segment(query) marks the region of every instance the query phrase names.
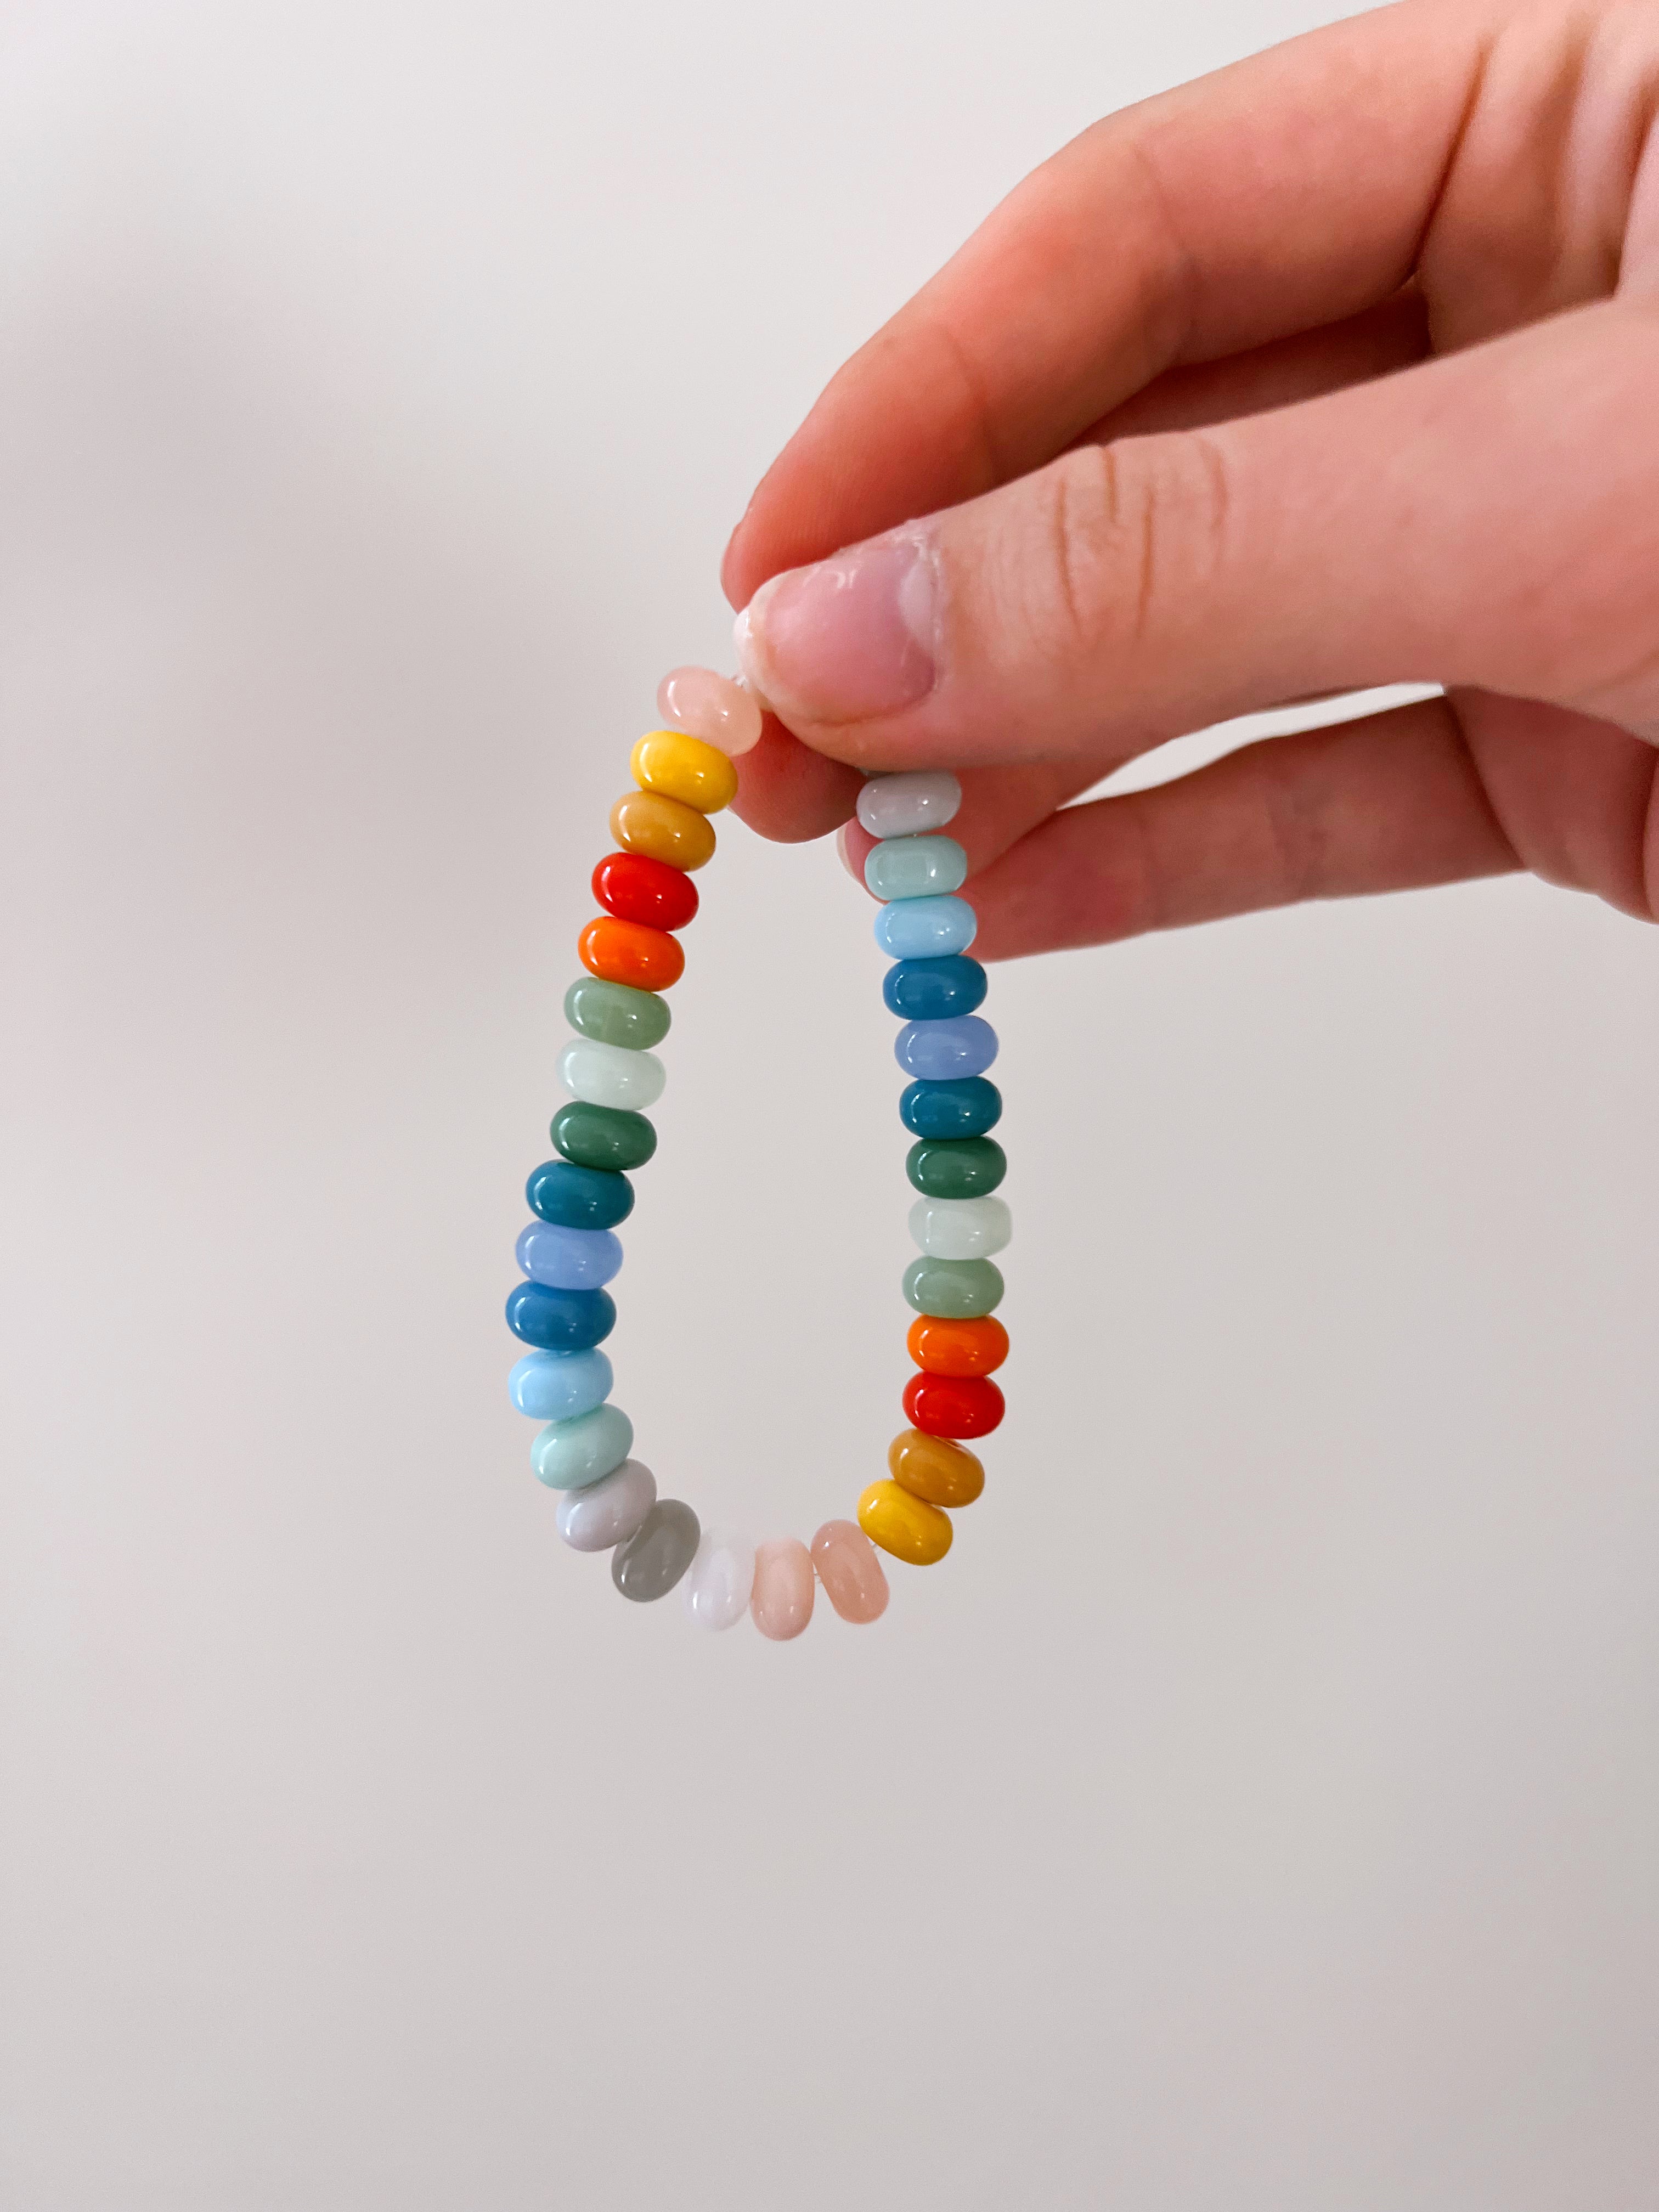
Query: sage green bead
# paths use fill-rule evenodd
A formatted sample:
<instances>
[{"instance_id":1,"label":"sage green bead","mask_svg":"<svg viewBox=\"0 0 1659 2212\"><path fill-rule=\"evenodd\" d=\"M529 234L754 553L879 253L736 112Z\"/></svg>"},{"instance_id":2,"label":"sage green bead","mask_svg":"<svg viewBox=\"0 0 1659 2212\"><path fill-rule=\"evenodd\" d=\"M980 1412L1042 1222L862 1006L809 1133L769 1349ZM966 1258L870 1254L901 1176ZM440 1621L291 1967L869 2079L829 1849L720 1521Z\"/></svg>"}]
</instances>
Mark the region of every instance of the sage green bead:
<instances>
[{"instance_id":1,"label":"sage green bead","mask_svg":"<svg viewBox=\"0 0 1659 2212\"><path fill-rule=\"evenodd\" d=\"M1005 1177L1007 1165L1005 1152L994 1139L983 1136L962 1139L922 1139L911 1147L906 1160L906 1173L914 1188L927 1196L950 1200L975 1198L994 1191Z\"/></svg>"},{"instance_id":2,"label":"sage green bead","mask_svg":"<svg viewBox=\"0 0 1659 2212\"><path fill-rule=\"evenodd\" d=\"M592 1041L628 1049L644 1050L657 1045L668 1032L672 1018L667 1002L657 994L585 975L571 984L564 999L564 1013L572 1028Z\"/></svg>"},{"instance_id":3,"label":"sage green bead","mask_svg":"<svg viewBox=\"0 0 1659 2212\"><path fill-rule=\"evenodd\" d=\"M550 1136L555 1147L565 1159L580 1167L617 1172L643 1165L655 1152L657 1139L655 1127L643 1114L577 1101L562 1108L551 1122Z\"/></svg>"},{"instance_id":4,"label":"sage green bead","mask_svg":"<svg viewBox=\"0 0 1659 2212\"><path fill-rule=\"evenodd\" d=\"M1005 1289L1002 1274L994 1263L987 1260L953 1261L922 1256L911 1262L903 1277L903 1297L916 1311L933 1317L952 1319L975 1318L991 1313L1000 1301Z\"/></svg>"}]
</instances>

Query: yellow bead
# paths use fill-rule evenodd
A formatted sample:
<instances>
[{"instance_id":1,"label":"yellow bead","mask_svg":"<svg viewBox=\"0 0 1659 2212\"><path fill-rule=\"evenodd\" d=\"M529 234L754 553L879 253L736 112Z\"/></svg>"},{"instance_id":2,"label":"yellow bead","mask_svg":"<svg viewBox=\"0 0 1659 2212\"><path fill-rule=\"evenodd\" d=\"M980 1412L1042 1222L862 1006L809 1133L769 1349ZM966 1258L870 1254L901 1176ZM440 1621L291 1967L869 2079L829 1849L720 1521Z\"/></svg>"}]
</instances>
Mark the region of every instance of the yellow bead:
<instances>
[{"instance_id":1,"label":"yellow bead","mask_svg":"<svg viewBox=\"0 0 1659 2212\"><path fill-rule=\"evenodd\" d=\"M716 846L715 830L702 813L676 799L654 792L629 791L614 804L610 817L611 834L621 848L685 871L694 871L711 859Z\"/></svg>"},{"instance_id":2,"label":"yellow bead","mask_svg":"<svg viewBox=\"0 0 1659 2212\"><path fill-rule=\"evenodd\" d=\"M860 1498L857 1510L860 1524L873 1543L896 1558L922 1566L942 1559L951 1546L954 1531L947 1513L915 1496L891 1480L871 1483Z\"/></svg>"},{"instance_id":3,"label":"yellow bead","mask_svg":"<svg viewBox=\"0 0 1659 2212\"><path fill-rule=\"evenodd\" d=\"M726 755L702 739L678 732L658 731L647 733L636 742L630 757L630 769L640 787L678 799L706 815L720 811L729 804L738 791L738 774Z\"/></svg>"}]
</instances>

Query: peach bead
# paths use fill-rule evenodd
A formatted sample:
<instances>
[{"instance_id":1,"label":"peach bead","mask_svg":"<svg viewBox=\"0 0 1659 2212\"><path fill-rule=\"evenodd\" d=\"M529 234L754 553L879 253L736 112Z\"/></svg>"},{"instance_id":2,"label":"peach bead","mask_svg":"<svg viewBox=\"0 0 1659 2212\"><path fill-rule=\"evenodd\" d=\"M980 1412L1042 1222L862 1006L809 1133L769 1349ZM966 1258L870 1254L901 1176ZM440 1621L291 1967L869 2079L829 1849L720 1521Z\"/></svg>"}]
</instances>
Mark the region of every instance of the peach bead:
<instances>
[{"instance_id":1,"label":"peach bead","mask_svg":"<svg viewBox=\"0 0 1659 2212\"><path fill-rule=\"evenodd\" d=\"M665 720L688 733L714 744L731 758L748 751L760 740L763 726L762 712L754 697L733 681L704 667L687 666L675 669L663 678L657 693L657 707Z\"/></svg>"},{"instance_id":2,"label":"peach bead","mask_svg":"<svg viewBox=\"0 0 1659 2212\"><path fill-rule=\"evenodd\" d=\"M789 1640L801 1634L811 1620L814 1600L815 1583L811 1557L805 1545L793 1538L768 1540L757 1547L750 1611L758 1632L774 1641Z\"/></svg>"},{"instance_id":3,"label":"peach bead","mask_svg":"<svg viewBox=\"0 0 1659 2212\"><path fill-rule=\"evenodd\" d=\"M811 1555L818 1577L833 1607L841 1618L855 1624L866 1624L880 1617L889 1603L890 1589L875 1548L855 1522L837 1519L823 1525L812 1540Z\"/></svg>"}]
</instances>

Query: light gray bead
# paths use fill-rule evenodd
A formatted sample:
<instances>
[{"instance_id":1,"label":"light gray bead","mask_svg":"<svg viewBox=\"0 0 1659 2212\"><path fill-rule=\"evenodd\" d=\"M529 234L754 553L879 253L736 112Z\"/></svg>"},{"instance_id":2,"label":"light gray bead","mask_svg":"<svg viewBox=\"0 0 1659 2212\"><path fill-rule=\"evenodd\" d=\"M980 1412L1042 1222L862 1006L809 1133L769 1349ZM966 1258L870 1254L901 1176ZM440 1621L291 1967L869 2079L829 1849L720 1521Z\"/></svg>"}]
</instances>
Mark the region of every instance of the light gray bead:
<instances>
[{"instance_id":1,"label":"light gray bead","mask_svg":"<svg viewBox=\"0 0 1659 2212\"><path fill-rule=\"evenodd\" d=\"M561 1495L555 1521L560 1535L569 1547L582 1552L601 1551L627 1540L638 1529L656 1501L656 1485L650 1468L630 1457L599 1480L584 1488L567 1491Z\"/></svg>"},{"instance_id":2,"label":"light gray bead","mask_svg":"<svg viewBox=\"0 0 1659 2212\"><path fill-rule=\"evenodd\" d=\"M649 1602L665 1595L686 1572L696 1552L701 1533L696 1513L681 1500L661 1500L652 1507L634 1534L619 1546L613 1556L611 1577L623 1596L638 1602Z\"/></svg>"}]
</instances>

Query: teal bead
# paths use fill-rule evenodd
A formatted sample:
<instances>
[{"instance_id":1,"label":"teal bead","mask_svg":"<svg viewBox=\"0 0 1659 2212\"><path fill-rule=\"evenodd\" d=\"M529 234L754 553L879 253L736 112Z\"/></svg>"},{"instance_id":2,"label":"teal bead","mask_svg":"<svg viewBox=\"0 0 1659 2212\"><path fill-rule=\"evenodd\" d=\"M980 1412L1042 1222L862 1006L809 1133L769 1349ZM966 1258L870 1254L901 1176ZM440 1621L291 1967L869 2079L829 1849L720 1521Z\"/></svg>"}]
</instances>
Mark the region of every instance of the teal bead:
<instances>
[{"instance_id":1,"label":"teal bead","mask_svg":"<svg viewBox=\"0 0 1659 2212\"><path fill-rule=\"evenodd\" d=\"M955 1140L922 1139L911 1147L906 1160L906 1173L914 1188L927 1195L947 1200L969 1199L991 1194L1000 1186L1006 1173L1006 1157L1000 1145L987 1136Z\"/></svg>"},{"instance_id":2,"label":"teal bead","mask_svg":"<svg viewBox=\"0 0 1659 2212\"><path fill-rule=\"evenodd\" d=\"M1000 1269L988 1260L952 1261L921 1256L910 1263L903 1276L903 1296L915 1310L934 1317L954 1319L973 1318L991 1313L1003 1297L1004 1283Z\"/></svg>"},{"instance_id":3,"label":"teal bead","mask_svg":"<svg viewBox=\"0 0 1659 2212\"><path fill-rule=\"evenodd\" d=\"M578 1101L568 1104L555 1116L550 1127L551 1141L562 1157L580 1167L614 1172L623 1171L645 1164L655 1152L657 1139L654 1126L641 1113Z\"/></svg>"},{"instance_id":4,"label":"teal bead","mask_svg":"<svg viewBox=\"0 0 1659 2212\"><path fill-rule=\"evenodd\" d=\"M574 1418L553 1421L540 1431L531 1447L532 1468L537 1479L549 1487L565 1491L586 1487L616 1469L629 1455L635 1433L629 1416L608 1402Z\"/></svg>"},{"instance_id":5,"label":"teal bead","mask_svg":"<svg viewBox=\"0 0 1659 2212\"><path fill-rule=\"evenodd\" d=\"M968 870L964 849L950 836L924 835L887 839L877 844L866 857L864 873L867 887L878 898L886 901L945 895L956 892L966 879Z\"/></svg>"},{"instance_id":6,"label":"teal bead","mask_svg":"<svg viewBox=\"0 0 1659 2212\"><path fill-rule=\"evenodd\" d=\"M571 984L564 999L564 1013L572 1028L590 1040L629 1049L647 1050L663 1040L671 1027L672 1012L666 1001L657 994L585 975Z\"/></svg>"}]
</instances>

